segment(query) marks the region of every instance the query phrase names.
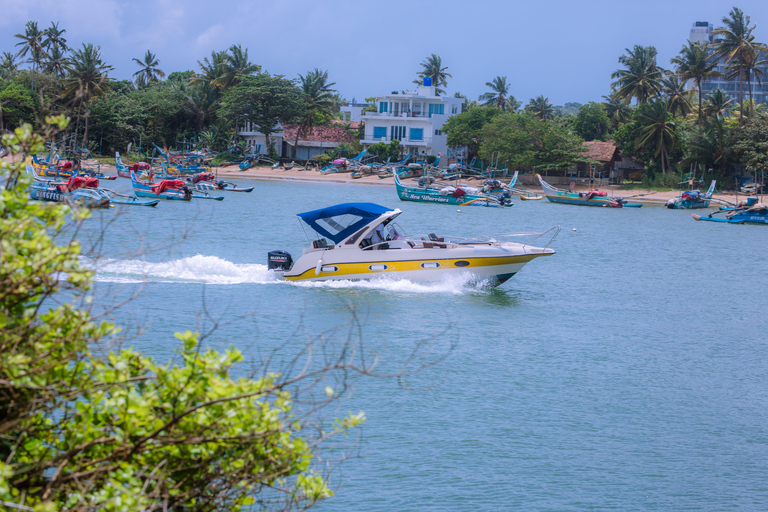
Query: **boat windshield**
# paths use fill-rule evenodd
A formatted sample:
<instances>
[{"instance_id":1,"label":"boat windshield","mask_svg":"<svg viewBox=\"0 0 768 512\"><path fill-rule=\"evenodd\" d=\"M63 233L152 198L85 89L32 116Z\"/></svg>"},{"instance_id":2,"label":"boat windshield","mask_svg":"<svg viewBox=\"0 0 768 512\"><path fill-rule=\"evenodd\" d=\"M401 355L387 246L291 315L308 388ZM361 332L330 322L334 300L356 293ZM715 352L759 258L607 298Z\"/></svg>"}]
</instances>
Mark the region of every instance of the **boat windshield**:
<instances>
[{"instance_id":1,"label":"boat windshield","mask_svg":"<svg viewBox=\"0 0 768 512\"><path fill-rule=\"evenodd\" d=\"M353 233L378 218L383 214L394 210L372 203L347 203L299 214L299 217L318 233L338 244Z\"/></svg>"}]
</instances>

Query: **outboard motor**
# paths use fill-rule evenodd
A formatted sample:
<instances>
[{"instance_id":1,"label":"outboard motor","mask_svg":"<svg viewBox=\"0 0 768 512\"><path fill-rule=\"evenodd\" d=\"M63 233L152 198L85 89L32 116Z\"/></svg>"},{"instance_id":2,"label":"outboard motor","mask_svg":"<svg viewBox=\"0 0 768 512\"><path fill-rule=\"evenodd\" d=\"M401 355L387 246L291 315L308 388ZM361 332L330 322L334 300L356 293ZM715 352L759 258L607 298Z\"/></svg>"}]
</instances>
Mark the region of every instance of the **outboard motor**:
<instances>
[{"instance_id":1,"label":"outboard motor","mask_svg":"<svg viewBox=\"0 0 768 512\"><path fill-rule=\"evenodd\" d=\"M672 198L667 201L666 206L669 209L674 209L676 203L676 199Z\"/></svg>"},{"instance_id":2,"label":"outboard motor","mask_svg":"<svg viewBox=\"0 0 768 512\"><path fill-rule=\"evenodd\" d=\"M268 270L289 271L293 263L291 255L288 252L279 250L268 252Z\"/></svg>"}]
</instances>

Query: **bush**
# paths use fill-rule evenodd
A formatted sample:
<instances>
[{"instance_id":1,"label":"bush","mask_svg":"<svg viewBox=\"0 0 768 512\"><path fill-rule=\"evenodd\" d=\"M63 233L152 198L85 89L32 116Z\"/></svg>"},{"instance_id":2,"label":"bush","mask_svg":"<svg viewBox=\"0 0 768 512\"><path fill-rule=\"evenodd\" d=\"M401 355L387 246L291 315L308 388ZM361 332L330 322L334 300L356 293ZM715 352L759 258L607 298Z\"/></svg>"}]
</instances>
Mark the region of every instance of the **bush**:
<instances>
[{"instance_id":1,"label":"bush","mask_svg":"<svg viewBox=\"0 0 768 512\"><path fill-rule=\"evenodd\" d=\"M319 154L321 155L317 155L314 159L315 159L318 165L318 166L323 167L327 165L331 162L332 157L330 155L326 154Z\"/></svg>"},{"instance_id":2,"label":"bush","mask_svg":"<svg viewBox=\"0 0 768 512\"><path fill-rule=\"evenodd\" d=\"M242 160L242 157L236 155L228 151L224 151L217 154L212 160L211 165L216 166L222 163L230 163Z\"/></svg>"}]
</instances>

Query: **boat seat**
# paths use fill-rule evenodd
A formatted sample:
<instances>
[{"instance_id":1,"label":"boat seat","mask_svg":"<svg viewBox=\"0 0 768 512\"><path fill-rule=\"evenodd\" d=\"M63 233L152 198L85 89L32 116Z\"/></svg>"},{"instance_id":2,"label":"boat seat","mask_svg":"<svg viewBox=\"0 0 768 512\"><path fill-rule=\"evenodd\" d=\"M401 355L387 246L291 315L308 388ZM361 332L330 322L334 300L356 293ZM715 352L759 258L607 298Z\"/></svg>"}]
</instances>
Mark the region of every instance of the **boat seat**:
<instances>
[{"instance_id":1,"label":"boat seat","mask_svg":"<svg viewBox=\"0 0 768 512\"><path fill-rule=\"evenodd\" d=\"M316 249L321 249L326 248L328 247L327 240L323 238L324 239L319 239L312 242L312 247Z\"/></svg>"},{"instance_id":2,"label":"boat seat","mask_svg":"<svg viewBox=\"0 0 768 512\"><path fill-rule=\"evenodd\" d=\"M434 233L429 233L428 236L430 240L430 241L437 242L444 242L444 238L442 237L436 237L438 236Z\"/></svg>"},{"instance_id":3,"label":"boat seat","mask_svg":"<svg viewBox=\"0 0 768 512\"><path fill-rule=\"evenodd\" d=\"M423 247L426 248L447 248L446 244L430 242L423 242Z\"/></svg>"}]
</instances>

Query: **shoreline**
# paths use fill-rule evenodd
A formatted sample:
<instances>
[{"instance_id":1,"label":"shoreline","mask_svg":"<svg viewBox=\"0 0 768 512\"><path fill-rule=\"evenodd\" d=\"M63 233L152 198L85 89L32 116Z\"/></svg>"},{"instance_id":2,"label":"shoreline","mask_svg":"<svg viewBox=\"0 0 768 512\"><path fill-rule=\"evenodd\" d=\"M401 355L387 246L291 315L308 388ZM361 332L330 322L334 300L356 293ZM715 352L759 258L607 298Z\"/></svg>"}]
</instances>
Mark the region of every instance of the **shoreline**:
<instances>
[{"instance_id":1,"label":"shoreline","mask_svg":"<svg viewBox=\"0 0 768 512\"><path fill-rule=\"evenodd\" d=\"M255 166L243 171L235 165L211 167L211 171L219 178L232 178L267 181L286 181L366 185L395 187L394 181L391 177L383 179L374 174L356 179L351 177L351 172L346 172L322 174L316 169L306 170L278 168L274 169L270 166ZM608 186L601 189L608 191L610 197L619 197L631 200L638 203L663 205L670 199L681 196L682 190L656 191L641 188L620 190L615 186ZM715 194L715 198L734 203L745 199L749 195L733 192ZM109 174L116 174L115 166L108 164L103 164L100 169ZM525 189L536 194L544 194L541 186L530 186ZM582 192L588 191L589 187L576 186L573 191ZM465 183L481 185L482 180L462 180ZM6 156L3 160L12 160ZM408 178L408 185L412 182Z\"/></svg>"}]
</instances>

